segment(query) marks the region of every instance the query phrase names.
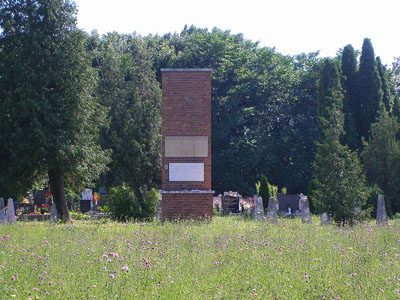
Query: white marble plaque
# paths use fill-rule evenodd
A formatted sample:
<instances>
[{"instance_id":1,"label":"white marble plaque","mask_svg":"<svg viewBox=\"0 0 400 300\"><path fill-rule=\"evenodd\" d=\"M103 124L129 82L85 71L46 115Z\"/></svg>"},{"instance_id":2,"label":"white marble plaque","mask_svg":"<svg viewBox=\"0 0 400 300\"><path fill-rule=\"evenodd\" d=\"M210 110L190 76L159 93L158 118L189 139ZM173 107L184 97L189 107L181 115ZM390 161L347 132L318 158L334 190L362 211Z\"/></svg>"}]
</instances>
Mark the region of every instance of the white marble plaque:
<instances>
[{"instance_id":1,"label":"white marble plaque","mask_svg":"<svg viewBox=\"0 0 400 300\"><path fill-rule=\"evenodd\" d=\"M204 163L169 163L169 181L204 181Z\"/></svg>"},{"instance_id":2,"label":"white marble plaque","mask_svg":"<svg viewBox=\"0 0 400 300\"><path fill-rule=\"evenodd\" d=\"M208 157L208 136L165 136L165 157Z\"/></svg>"}]
</instances>

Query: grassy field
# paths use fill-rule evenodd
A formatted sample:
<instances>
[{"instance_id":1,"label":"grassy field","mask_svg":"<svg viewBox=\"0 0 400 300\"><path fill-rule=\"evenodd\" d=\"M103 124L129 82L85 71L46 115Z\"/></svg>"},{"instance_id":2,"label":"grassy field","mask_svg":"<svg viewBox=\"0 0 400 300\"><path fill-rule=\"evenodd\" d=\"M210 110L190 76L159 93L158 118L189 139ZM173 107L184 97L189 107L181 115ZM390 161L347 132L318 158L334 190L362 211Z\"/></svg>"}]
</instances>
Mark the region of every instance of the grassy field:
<instances>
[{"instance_id":1,"label":"grassy field","mask_svg":"<svg viewBox=\"0 0 400 300\"><path fill-rule=\"evenodd\" d=\"M141 224L137 223L124 224L87 221L77 221L72 225L53 225L46 223L31 223L19 222L15 225L0 225L0 299L260 299L400 299L400 225L398 220L391 225L381 227L365 224L350 228L337 228L333 226L319 226L316 218L313 225L304 225L298 220L280 220L277 226L234 217L230 218L215 217L210 223Z\"/></svg>"}]
</instances>

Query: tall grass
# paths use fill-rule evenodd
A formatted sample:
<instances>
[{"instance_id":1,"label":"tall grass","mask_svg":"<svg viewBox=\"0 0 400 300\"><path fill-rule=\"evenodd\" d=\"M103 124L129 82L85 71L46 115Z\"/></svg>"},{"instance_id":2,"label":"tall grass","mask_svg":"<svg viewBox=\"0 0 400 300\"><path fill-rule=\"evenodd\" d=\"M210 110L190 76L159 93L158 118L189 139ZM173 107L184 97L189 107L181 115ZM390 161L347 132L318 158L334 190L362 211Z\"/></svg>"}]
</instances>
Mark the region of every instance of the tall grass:
<instances>
[{"instance_id":1,"label":"tall grass","mask_svg":"<svg viewBox=\"0 0 400 300\"><path fill-rule=\"evenodd\" d=\"M72 225L53 225L46 223L21 223L0 226L0 299L254 299L400 299L400 223L379 227L367 223L350 228L338 228L334 226L320 226L315 219L312 225L301 224L300 220L279 220L278 225L257 222L234 217L215 217L210 223L189 222L160 224L154 223L138 224L104 223L89 221L77 221Z\"/></svg>"}]
</instances>

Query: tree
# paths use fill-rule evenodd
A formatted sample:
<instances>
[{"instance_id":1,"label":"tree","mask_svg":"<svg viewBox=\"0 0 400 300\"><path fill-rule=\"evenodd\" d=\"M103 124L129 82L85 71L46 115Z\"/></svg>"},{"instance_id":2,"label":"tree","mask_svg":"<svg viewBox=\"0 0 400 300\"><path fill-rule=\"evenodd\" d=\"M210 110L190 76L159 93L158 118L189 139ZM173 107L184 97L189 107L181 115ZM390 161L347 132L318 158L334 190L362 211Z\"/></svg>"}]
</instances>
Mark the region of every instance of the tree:
<instances>
[{"instance_id":1,"label":"tree","mask_svg":"<svg viewBox=\"0 0 400 300\"><path fill-rule=\"evenodd\" d=\"M267 210L268 208L269 199L271 196L270 189L270 185L266 176L262 175L260 179L256 185L257 193L258 195L262 197L264 210Z\"/></svg>"},{"instance_id":2,"label":"tree","mask_svg":"<svg viewBox=\"0 0 400 300\"><path fill-rule=\"evenodd\" d=\"M383 103L385 107L386 111L390 112L391 111L392 103L391 95L389 87L389 83L390 81L388 77L390 76L390 75L388 71L384 65L383 66L380 57L377 57L376 60L377 68L379 76L380 79L382 84L381 87L383 93L382 98Z\"/></svg>"},{"instance_id":3,"label":"tree","mask_svg":"<svg viewBox=\"0 0 400 300\"><path fill-rule=\"evenodd\" d=\"M316 116L316 85L318 77L319 60L316 53L298 55L294 57L284 56L267 47L261 47L256 43L247 40L240 34L233 35L229 32L214 28L210 31L192 26L177 34L168 34L161 37L153 36L145 38L154 63L153 70L169 67L188 68L212 68L212 169L213 187L217 193L234 189L251 196L255 193L254 184L262 174L266 175L272 184L288 187L289 192L306 192L312 172L311 167L315 151L315 139L319 132ZM160 81L161 76L158 71L157 77Z\"/></svg>"},{"instance_id":4,"label":"tree","mask_svg":"<svg viewBox=\"0 0 400 300\"><path fill-rule=\"evenodd\" d=\"M341 144L340 139L344 132L343 127L342 98L343 100L338 70L335 62L325 59L321 71L319 95L318 100L321 127L322 129L321 142L317 144L317 151L314 164L315 170L312 185L314 189L312 192L312 201L318 212L326 212L332 215L333 219L338 223L349 222L351 223L360 216L356 208L362 206L368 195L368 190L365 184L365 177L362 173L361 167L356 153L348 150L348 147Z\"/></svg>"},{"instance_id":5,"label":"tree","mask_svg":"<svg viewBox=\"0 0 400 300\"><path fill-rule=\"evenodd\" d=\"M374 52L370 39L365 38L363 43L359 69L359 84L358 97L361 109L360 115L361 119L357 122L359 125L359 135L367 140L369 137L371 124L376 122L380 106L383 105L382 99L383 99L382 85L378 70Z\"/></svg>"},{"instance_id":6,"label":"tree","mask_svg":"<svg viewBox=\"0 0 400 300\"><path fill-rule=\"evenodd\" d=\"M144 203L143 193L151 188L160 186L161 176L161 90L153 72L150 58L142 39L134 35L120 35L116 33L110 33L102 39L98 53L100 76L98 94L102 104L109 108L110 127L102 132L102 142L104 147L112 149L112 158L107 176L108 184L113 185L120 185L125 183L132 188L139 202Z\"/></svg>"},{"instance_id":7,"label":"tree","mask_svg":"<svg viewBox=\"0 0 400 300\"><path fill-rule=\"evenodd\" d=\"M15 152L11 164L18 166L26 164L29 176L20 181L26 183L25 188L29 188L31 172L48 174L51 191L60 217L65 221L70 221L64 193L64 178L84 174L84 178L95 178L104 169L108 159L107 152L101 149L98 139L100 126L105 125L105 110L93 95L95 84L95 77L85 48L86 40L85 34L76 28L76 6L69 1L57 0L19 0L2 2L0 6L0 23L3 30L1 34L2 64L8 67L2 70L0 84L3 117L7 118L7 122L2 129L10 131L16 128L18 132L8 144L11 149L19 148L23 150Z\"/></svg>"},{"instance_id":8,"label":"tree","mask_svg":"<svg viewBox=\"0 0 400 300\"><path fill-rule=\"evenodd\" d=\"M376 184L390 199L393 213L400 212L400 203L399 199L400 187L400 180L398 175L400 171L400 142L396 136L399 132L400 126L395 117L390 117L387 111L382 109L376 123L372 124L371 129L371 136L368 143L365 144L362 156L368 181L372 184Z\"/></svg>"},{"instance_id":9,"label":"tree","mask_svg":"<svg viewBox=\"0 0 400 300\"><path fill-rule=\"evenodd\" d=\"M358 74L357 69L357 56L352 45L346 45L343 50L341 58L341 72L343 76L342 80L342 84L344 95L343 103L344 121L344 126L345 134L343 139L345 144L352 150L359 149L361 145L361 139L357 131L360 125L356 123L356 119L359 123L360 119L356 117L360 115L361 106L357 99L357 78Z\"/></svg>"}]
</instances>

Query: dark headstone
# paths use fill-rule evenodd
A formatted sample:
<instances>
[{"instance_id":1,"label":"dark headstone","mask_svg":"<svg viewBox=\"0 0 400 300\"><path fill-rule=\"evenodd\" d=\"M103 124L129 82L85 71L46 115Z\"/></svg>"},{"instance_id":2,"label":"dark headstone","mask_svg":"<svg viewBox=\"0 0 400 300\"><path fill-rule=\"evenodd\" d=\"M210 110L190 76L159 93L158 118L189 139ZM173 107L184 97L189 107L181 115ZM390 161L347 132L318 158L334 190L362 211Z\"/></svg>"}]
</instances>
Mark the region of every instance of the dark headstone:
<instances>
[{"instance_id":1,"label":"dark headstone","mask_svg":"<svg viewBox=\"0 0 400 300\"><path fill-rule=\"evenodd\" d=\"M224 215L226 215L230 213L239 213L239 200L240 202L239 196L237 192L225 192L222 198L222 211Z\"/></svg>"},{"instance_id":2,"label":"dark headstone","mask_svg":"<svg viewBox=\"0 0 400 300\"><path fill-rule=\"evenodd\" d=\"M91 208L91 201L89 200L80 200L80 210L82 213L89 212Z\"/></svg>"},{"instance_id":3,"label":"dark headstone","mask_svg":"<svg viewBox=\"0 0 400 300\"><path fill-rule=\"evenodd\" d=\"M298 194L290 195L279 193L277 195L279 206L279 211L287 213L288 212L294 213L299 210L300 210L299 205L299 200L300 198Z\"/></svg>"},{"instance_id":4,"label":"dark headstone","mask_svg":"<svg viewBox=\"0 0 400 300\"><path fill-rule=\"evenodd\" d=\"M382 224L386 224L387 222L387 215L385 205L384 195L378 195L377 204L377 213L376 220L377 224L381 225Z\"/></svg>"},{"instance_id":5,"label":"dark headstone","mask_svg":"<svg viewBox=\"0 0 400 300\"><path fill-rule=\"evenodd\" d=\"M34 205L38 206L38 207L43 204L46 204L46 194L47 190L40 190L42 191L37 191L35 195L34 196Z\"/></svg>"}]
</instances>

